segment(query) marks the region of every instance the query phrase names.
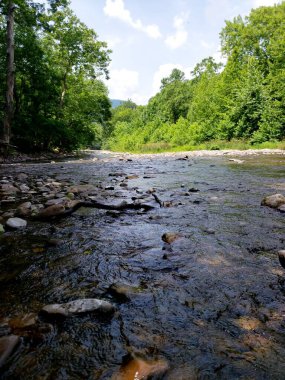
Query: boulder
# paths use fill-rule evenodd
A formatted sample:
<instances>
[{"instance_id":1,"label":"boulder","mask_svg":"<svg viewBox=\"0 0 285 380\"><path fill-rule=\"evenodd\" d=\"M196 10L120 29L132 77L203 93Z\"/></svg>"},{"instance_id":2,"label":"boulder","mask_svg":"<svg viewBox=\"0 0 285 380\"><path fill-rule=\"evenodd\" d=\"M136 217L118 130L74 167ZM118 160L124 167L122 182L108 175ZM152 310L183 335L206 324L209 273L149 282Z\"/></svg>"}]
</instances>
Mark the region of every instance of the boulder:
<instances>
[{"instance_id":1,"label":"boulder","mask_svg":"<svg viewBox=\"0 0 285 380\"><path fill-rule=\"evenodd\" d=\"M19 336L11 335L9 336L5 336L0 338L0 368L4 364L7 359L13 352L16 347L19 343L20 342L20 338Z\"/></svg>"},{"instance_id":2,"label":"boulder","mask_svg":"<svg viewBox=\"0 0 285 380\"><path fill-rule=\"evenodd\" d=\"M61 304L53 304L47 305L43 307L42 311L50 315L59 315L67 317L68 316L96 311L105 313L109 313L114 311L114 306L109 302L103 300L95 299L79 299L67 303Z\"/></svg>"},{"instance_id":3,"label":"boulder","mask_svg":"<svg viewBox=\"0 0 285 380\"><path fill-rule=\"evenodd\" d=\"M12 229L16 229L25 228L27 225L27 221L23 219L15 217L11 217L13 218L9 218L6 223L7 227L11 228Z\"/></svg>"},{"instance_id":4,"label":"boulder","mask_svg":"<svg viewBox=\"0 0 285 380\"><path fill-rule=\"evenodd\" d=\"M262 200L261 205L276 209L285 204L285 197L281 194L276 194L268 196L267 196Z\"/></svg>"}]
</instances>

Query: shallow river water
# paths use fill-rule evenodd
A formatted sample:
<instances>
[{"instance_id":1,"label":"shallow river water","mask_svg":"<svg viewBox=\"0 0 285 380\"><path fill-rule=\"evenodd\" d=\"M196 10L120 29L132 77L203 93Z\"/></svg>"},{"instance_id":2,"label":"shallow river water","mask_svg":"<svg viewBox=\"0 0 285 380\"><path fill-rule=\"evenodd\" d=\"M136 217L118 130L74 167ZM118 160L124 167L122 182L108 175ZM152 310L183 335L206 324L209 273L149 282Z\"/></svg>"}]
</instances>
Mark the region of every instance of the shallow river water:
<instances>
[{"instance_id":1,"label":"shallow river water","mask_svg":"<svg viewBox=\"0 0 285 380\"><path fill-rule=\"evenodd\" d=\"M107 317L92 313L51 321L40 315L42 326L21 333L21 342L2 368L1 379L112 379L129 353L151 360L162 359L168 363L168 371L153 378L170 380L213 379L285 379L285 272L279 263L277 251L285 248L285 214L259 204L265 195L285 192L285 155L256 155L242 157L243 163L231 162L228 156L208 157L148 156L127 156L95 152L86 159L67 162L1 165L1 177L27 173L31 181L35 178L50 178L59 182L69 181L74 184L87 183L96 186L98 200L108 204L118 204L124 200L132 203L135 198L144 197L143 201L156 207L150 211L136 210L113 212L91 208L82 208L66 218L48 222L30 221L25 229L0 235L0 335L6 335L5 324L8 320L30 313L38 313L45 304L62 303L81 298L98 298L110 301L116 308L114 315ZM110 291L110 285L129 286L129 295L124 297ZM162 235L168 232L176 233L178 238L169 245L162 240ZM151 194L153 188L158 197L167 207L161 207ZM44 244L51 238L61 242L52 246Z\"/></svg>"}]
</instances>

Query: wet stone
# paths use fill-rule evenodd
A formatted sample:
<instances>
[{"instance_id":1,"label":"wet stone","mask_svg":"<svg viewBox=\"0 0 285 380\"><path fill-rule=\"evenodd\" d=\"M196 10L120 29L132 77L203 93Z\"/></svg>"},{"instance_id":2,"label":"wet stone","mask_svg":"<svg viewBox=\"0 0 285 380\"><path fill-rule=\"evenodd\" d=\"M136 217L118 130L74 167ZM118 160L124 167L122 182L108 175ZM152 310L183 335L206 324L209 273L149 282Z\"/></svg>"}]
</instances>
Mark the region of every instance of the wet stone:
<instances>
[{"instance_id":1,"label":"wet stone","mask_svg":"<svg viewBox=\"0 0 285 380\"><path fill-rule=\"evenodd\" d=\"M98 312L109 313L114 311L114 306L109 302L103 300L95 299L79 299L77 300L62 304L55 304L47 305L43 307L42 311L50 315L59 315L67 317L75 314L79 314L97 311Z\"/></svg>"},{"instance_id":2,"label":"wet stone","mask_svg":"<svg viewBox=\"0 0 285 380\"><path fill-rule=\"evenodd\" d=\"M276 194L268 196L267 196L262 200L261 205L276 209L285 204L285 197L281 194Z\"/></svg>"},{"instance_id":3,"label":"wet stone","mask_svg":"<svg viewBox=\"0 0 285 380\"><path fill-rule=\"evenodd\" d=\"M165 360L161 359L155 360L145 360L141 358L134 358L120 368L119 371L112 376L111 380L146 380L151 378L155 376L163 375L168 369L168 364Z\"/></svg>"},{"instance_id":4,"label":"wet stone","mask_svg":"<svg viewBox=\"0 0 285 380\"><path fill-rule=\"evenodd\" d=\"M0 367L2 367L5 362L13 352L19 343L20 341L20 337L15 335L11 335L9 336L5 336L0 338Z\"/></svg>"},{"instance_id":5,"label":"wet stone","mask_svg":"<svg viewBox=\"0 0 285 380\"><path fill-rule=\"evenodd\" d=\"M278 253L279 261L282 267L285 268L285 250L279 250Z\"/></svg>"},{"instance_id":6,"label":"wet stone","mask_svg":"<svg viewBox=\"0 0 285 380\"><path fill-rule=\"evenodd\" d=\"M16 229L25 228L27 225L27 221L20 218L14 217L16 218L9 218L6 223L7 227L11 228L12 229Z\"/></svg>"},{"instance_id":7,"label":"wet stone","mask_svg":"<svg viewBox=\"0 0 285 380\"><path fill-rule=\"evenodd\" d=\"M170 244L172 243L176 240L182 237L177 233L169 232L168 233L164 233L162 236L162 240L167 243Z\"/></svg>"}]
</instances>

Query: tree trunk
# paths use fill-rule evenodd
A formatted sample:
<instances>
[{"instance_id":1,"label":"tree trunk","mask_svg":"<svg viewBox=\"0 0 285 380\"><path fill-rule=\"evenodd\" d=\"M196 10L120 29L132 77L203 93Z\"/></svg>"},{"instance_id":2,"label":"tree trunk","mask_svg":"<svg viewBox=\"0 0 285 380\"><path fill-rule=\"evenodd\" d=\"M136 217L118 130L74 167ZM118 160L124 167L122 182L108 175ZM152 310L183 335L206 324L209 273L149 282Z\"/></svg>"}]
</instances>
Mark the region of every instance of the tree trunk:
<instances>
[{"instance_id":1,"label":"tree trunk","mask_svg":"<svg viewBox=\"0 0 285 380\"><path fill-rule=\"evenodd\" d=\"M2 142L6 145L10 144L11 129L11 125L13 120L14 114L14 83L15 79L14 62L14 16L15 4L10 0L8 5L7 20L7 84L6 97L5 110L4 117Z\"/></svg>"}]
</instances>

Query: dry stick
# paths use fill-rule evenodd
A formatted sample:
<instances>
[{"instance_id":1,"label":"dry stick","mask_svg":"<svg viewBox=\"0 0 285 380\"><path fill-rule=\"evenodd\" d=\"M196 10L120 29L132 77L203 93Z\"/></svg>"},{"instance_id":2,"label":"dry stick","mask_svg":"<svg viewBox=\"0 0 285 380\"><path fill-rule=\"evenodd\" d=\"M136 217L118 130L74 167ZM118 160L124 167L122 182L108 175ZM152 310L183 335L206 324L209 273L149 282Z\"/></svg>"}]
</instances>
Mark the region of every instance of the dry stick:
<instances>
[{"instance_id":1,"label":"dry stick","mask_svg":"<svg viewBox=\"0 0 285 380\"><path fill-rule=\"evenodd\" d=\"M117 205L109 205L94 201L80 201L72 207L68 209L64 210L56 215L48 216L44 216L38 215L33 218L41 220L45 219L49 219L65 217L72 214L73 213L77 210L82 207L87 207L100 209L109 210L122 211L130 209L136 210L143 209L147 211L154 209L155 207L145 204L130 204L123 202L121 204Z\"/></svg>"},{"instance_id":2,"label":"dry stick","mask_svg":"<svg viewBox=\"0 0 285 380\"><path fill-rule=\"evenodd\" d=\"M155 193L152 193L152 194L156 201L160 206L160 207L164 207L164 204L158 197Z\"/></svg>"}]
</instances>

